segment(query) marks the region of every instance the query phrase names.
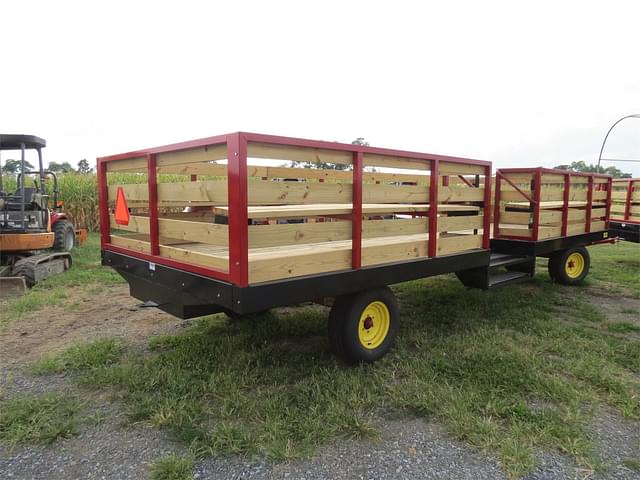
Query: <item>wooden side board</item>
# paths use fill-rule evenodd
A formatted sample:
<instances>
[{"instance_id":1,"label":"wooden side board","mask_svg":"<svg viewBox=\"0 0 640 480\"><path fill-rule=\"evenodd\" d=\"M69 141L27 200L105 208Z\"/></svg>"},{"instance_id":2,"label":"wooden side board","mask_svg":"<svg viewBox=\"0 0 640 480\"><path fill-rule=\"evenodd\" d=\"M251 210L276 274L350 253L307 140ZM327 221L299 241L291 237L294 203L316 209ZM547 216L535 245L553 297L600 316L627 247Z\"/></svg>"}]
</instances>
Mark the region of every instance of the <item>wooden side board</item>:
<instances>
[{"instance_id":1,"label":"wooden side board","mask_svg":"<svg viewBox=\"0 0 640 480\"><path fill-rule=\"evenodd\" d=\"M297 161L315 163L330 163L347 165L351 165L353 160L353 154L350 152L312 148L307 148L287 146L254 142L249 142L247 156L253 158L258 158L282 160Z\"/></svg>"},{"instance_id":2,"label":"wooden side board","mask_svg":"<svg viewBox=\"0 0 640 480\"><path fill-rule=\"evenodd\" d=\"M249 235L249 247L254 248L309 244L347 240L351 239L352 231L351 221L341 220L331 222L262 225L252 225L248 227ZM363 238L393 237L420 234L427 238L428 228L428 221L426 217L417 218L374 220L366 220L362 222ZM468 216L440 217L438 221L438 232L468 231L483 228L483 217L480 215Z\"/></svg>"},{"instance_id":3,"label":"wooden side board","mask_svg":"<svg viewBox=\"0 0 640 480\"><path fill-rule=\"evenodd\" d=\"M350 241L322 244L306 245L283 251L283 247L278 248L253 250L249 255L249 275L250 283L256 283L278 279L349 269L351 265ZM403 236L370 238L363 241L362 252L362 264L366 266L409 260L427 256L428 239L421 234ZM438 255L445 255L482 247L482 235L460 235L438 239Z\"/></svg>"},{"instance_id":4,"label":"wooden side board","mask_svg":"<svg viewBox=\"0 0 640 480\"><path fill-rule=\"evenodd\" d=\"M261 180L250 180L248 184L248 201L250 205L320 204L325 203L351 203L353 187L351 183L325 182L296 182ZM227 180L198 181L158 183L158 201L165 204L170 203L174 205L196 203L200 205L225 205L227 201ZM429 199L429 188L425 185L408 185L364 184L363 189L363 199L365 203L422 203ZM482 202L484 197L484 189L465 186L439 187L439 202ZM128 202L148 202L148 184L135 184L109 185L109 199L115 199L118 187L122 187Z\"/></svg>"},{"instance_id":5,"label":"wooden side board","mask_svg":"<svg viewBox=\"0 0 640 480\"><path fill-rule=\"evenodd\" d=\"M499 235L530 237L532 234L532 230L526 225L513 225L501 224L499 230ZM539 240L557 237L560 237L562 232L561 226L557 225L553 226L541 226L539 228ZM567 235L575 235L585 233L585 226L583 222L568 225ZM605 230L605 221L596 220L591 222L591 232Z\"/></svg>"},{"instance_id":6,"label":"wooden side board","mask_svg":"<svg viewBox=\"0 0 640 480\"><path fill-rule=\"evenodd\" d=\"M160 237L165 237L173 239L178 239L196 243L204 243L223 246L228 245L228 226L219 224L159 218L158 223ZM130 216L129 225L120 225L115 222L114 215L110 215L111 228L121 230L137 233L149 234L149 218L141 216Z\"/></svg>"},{"instance_id":7,"label":"wooden side board","mask_svg":"<svg viewBox=\"0 0 640 480\"><path fill-rule=\"evenodd\" d=\"M205 254L196 251L189 247L192 244L183 244L180 248L172 246L160 245L160 256L196 265L214 268L223 271L228 271L228 258L224 258ZM114 245L148 254L150 251L150 244L149 242L123 236L111 235L110 242Z\"/></svg>"},{"instance_id":8,"label":"wooden side board","mask_svg":"<svg viewBox=\"0 0 640 480\"><path fill-rule=\"evenodd\" d=\"M352 213L352 204L312 204L310 205L286 205L264 206L249 206L248 215L250 219L277 218L296 218L346 215ZM429 204L363 204L363 214L370 215L429 213ZM438 204L438 213L455 212L480 212L480 207L472 205L454 204ZM214 207L215 215L228 216L229 207Z\"/></svg>"}]
</instances>

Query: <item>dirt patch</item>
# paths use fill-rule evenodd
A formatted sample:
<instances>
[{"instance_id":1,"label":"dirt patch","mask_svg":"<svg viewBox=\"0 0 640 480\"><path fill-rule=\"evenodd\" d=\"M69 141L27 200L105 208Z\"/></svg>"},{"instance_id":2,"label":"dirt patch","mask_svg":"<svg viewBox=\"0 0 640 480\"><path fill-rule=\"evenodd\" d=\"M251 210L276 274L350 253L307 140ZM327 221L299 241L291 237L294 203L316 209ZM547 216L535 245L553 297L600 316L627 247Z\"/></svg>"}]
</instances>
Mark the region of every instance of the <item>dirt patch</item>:
<instances>
[{"instance_id":1,"label":"dirt patch","mask_svg":"<svg viewBox=\"0 0 640 480\"><path fill-rule=\"evenodd\" d=\"M640 326L640 299L598 288L587 287L587 297L592 305L603 313L609 321L615 322L619 321L632 322Z\"/></svg>"},{"instance_id":2,"label":"dirt patch","mask_svg":"<svg viewBox=\"0 0 640 480\"><path fill-rule=\"evenodd\" d=\"M85 291L69 292L64 306L54 306L45 308L24 316L12 323L0 333L0 365L7 366L30 363L44 355L58 352L74 344L90 341L102 337L121 337L129 343L137 344L146 343L149 337L154 335L174 333L180 330L181 321L155 308L142 308L139 301L129 296L128 285L107 286L101 293L91 294Z\"/></svg>"}]
</instances>

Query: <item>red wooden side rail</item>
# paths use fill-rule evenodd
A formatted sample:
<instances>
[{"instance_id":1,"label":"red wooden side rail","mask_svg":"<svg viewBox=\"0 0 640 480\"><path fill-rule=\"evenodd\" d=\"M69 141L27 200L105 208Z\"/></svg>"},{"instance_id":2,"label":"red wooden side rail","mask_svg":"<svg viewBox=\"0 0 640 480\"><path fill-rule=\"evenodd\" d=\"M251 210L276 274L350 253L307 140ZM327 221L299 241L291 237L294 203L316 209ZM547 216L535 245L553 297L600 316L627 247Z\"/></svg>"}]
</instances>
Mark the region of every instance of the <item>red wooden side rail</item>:
<instances>
[{"instance_id":1,"label":"red wooden side rail","mask_svg":"<svg viewBox=\"0 0 640 480\"><path fill-rule=\"evenodd\" d=\"M539 168L524 168L498 169L496 173L494 207L494 230L493 234L495 238L532 241L536 241L546 238L541 236L541 212L546 211L557 211L561 209L561 216L560 229L557 236L565 236L570 235L570 208L585 208L584 233L590 233L592 224L592 212L594 204L594 192L598 192L598 205L604 204L605 208L604 223L604 229L608 228L611 206L612 180L611 176L592 173L570 172L562 170L537 167ZM505 194L502 190L503 184L514 189L509 199L520 198L516 203L529 203L528 207L520 211L531 213L531 220L527 231L531 234L523 235L507 234L501 233L501 207L505 201ZM571 200L577 192L571 191L572 179L584 179L578 183L587 185L586 191L581 192L585 195L584 205L572 206ZM561 206L545 204L546 198L551 193L550 189L543 192L543 185L548 183L555 184L562 187L562 192L557 201L561 201ZM523 186L523 178L530 180L528 188ZM553 175L554 181L545 181L545 176L550 179ZM557 189L552 192L554 196L560 193ZM502 227L504 232L512 229ZM606 191L606 195L601 195L602 191ZM554 177L561 177L560 181Z\"/></svg>"},{"instance_id":2,"label":"red wooden side rail","mask_svg":"<svg viewBox=\"0 0 640 480\"><path fill-rule=\"evenodd\" d=\"M489 249L490 236L491 163L486 161L365 146L250 133L239 132L98 158L97 167L102 249L116 252L208 277L230 282L241 287L249 285L248 210L248 174L247 166L248 146L250 142L285 147L295 147L338 151L352 154L353 161L352 212L348 217L352 222L352 269L359 269L362 265L362 231L364 154L378 155L422 161L429 164L430 177L429 202L432 206L428 213L429 236L427 252L430 258L437 255L438 209L439 165L443 162L479 166L483 167L485 178L483 231L482 248ZM156 157L161 154L222 145L226 145L227 158L229 263L228 272L172 259L161 255L158 225L158 184L156 176ZM107 172L107 165L112 162L142 158L146 158L146 170L148 181L150 252L146 253L113 244L111 240ZM480 185L478 176L476 186ZM467 180L461 177L468 184Z\"/></svg>"},{"instance_id":3,"label":"red wooden side rail","mask_svg":"<svg viewBox=\"0 0 640 480\"><path fill-rule=\"evenodd\" d=\"M614 197L612 201L614 210L611 215L612 220L638 224L640 221L640 178L630 178L628 179L614 179L613 182Z\"/></svg>"}]
</instances>

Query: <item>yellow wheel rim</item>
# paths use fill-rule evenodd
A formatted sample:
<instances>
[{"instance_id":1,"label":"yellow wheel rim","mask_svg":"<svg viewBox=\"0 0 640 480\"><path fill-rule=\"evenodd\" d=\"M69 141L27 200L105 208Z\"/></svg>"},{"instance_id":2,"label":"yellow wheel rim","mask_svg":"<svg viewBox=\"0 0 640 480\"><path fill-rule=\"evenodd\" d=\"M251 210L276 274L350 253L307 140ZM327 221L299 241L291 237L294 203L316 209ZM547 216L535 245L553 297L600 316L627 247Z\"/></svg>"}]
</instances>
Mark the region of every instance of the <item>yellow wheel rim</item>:
<instances>
[{"instance_id":1,"label":"yellow wheel rim","mask_svg":"<svg viewBox=\"0 0 640 480\"><path fill-rule=\"evenodd\" d=\"M384 341L389 331L390 325L390 315L388 307L382 302L378 301L373 301L363 311L360 317L358 332L359 340L364 348L371 349L378 348Z\"/></svg>"},{"instance_id":2,"label":"yellow wheel rim","mask_svg":"<svg viewBox=\"0 0 640 480\"><path fill-rule=\"evenodd\" d=\"M574 279L580 277L584 270L585 266L585 259L581 253L576 252L569 255L566 261L565 267L565 271L568 277Z\"/></svg>"}]
</instances>

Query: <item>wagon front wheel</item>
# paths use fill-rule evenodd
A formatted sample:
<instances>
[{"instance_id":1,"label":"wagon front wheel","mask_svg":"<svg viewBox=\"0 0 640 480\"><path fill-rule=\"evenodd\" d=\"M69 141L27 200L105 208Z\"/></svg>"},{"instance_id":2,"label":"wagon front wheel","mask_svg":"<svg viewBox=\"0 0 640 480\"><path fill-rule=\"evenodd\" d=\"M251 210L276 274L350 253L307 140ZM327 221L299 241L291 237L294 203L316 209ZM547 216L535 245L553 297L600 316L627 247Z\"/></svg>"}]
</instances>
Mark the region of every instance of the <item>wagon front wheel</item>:
<instances>
[{"instance_id":1,"label":"wagon front wheel","mask_svg":"<svg viewBox=\"0 0 640 480\"><path fill-rule=\"evenodd\" d=\"M348 364L369 363L379 359L387 353L393 346L397 332L399 315L399 308L395 297L388 287L384 287L349 295L337 297L330 314L329 325L329 338L332 350L336 355Z\"/></svg>"},{"instance_id":2,"label":"wagon front wheel","mask_svg":"<svg viewBox=\"0 0 640 480\"><path fill-rule=\"evenodd\" d=\"M583 281L589 272L590 264L590 257L586 247L576 247L554 253L549 259L548 269L550 277L557 282L566 285L575 285Z\"/></svg>"}]
</instances>

